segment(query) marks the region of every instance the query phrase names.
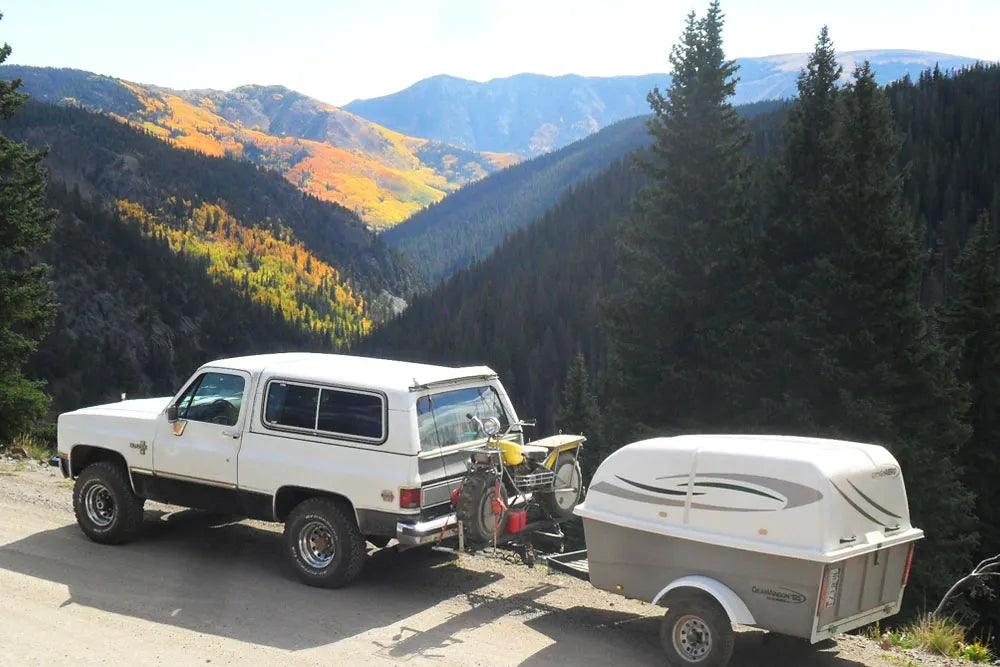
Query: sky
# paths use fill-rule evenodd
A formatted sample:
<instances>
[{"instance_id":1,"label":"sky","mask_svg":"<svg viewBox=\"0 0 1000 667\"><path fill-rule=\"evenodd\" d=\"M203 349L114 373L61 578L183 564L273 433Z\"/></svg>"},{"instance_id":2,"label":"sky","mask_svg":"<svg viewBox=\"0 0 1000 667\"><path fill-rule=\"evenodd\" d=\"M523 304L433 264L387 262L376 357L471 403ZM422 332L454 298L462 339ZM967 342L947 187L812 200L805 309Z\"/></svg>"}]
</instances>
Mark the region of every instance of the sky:
<instances>
[{"instance_id":1,"label":"sky","mask_svg":"<svg viewBox=\"0 0 1000 667\"><path fill-rule=\"evenodd\" d=\"M180 89L211 88L227 90L245 84L279 84L335 105L395 92L425 78L442 73L478 81L527 72L550 75L616 76L670 71L667 56L690 10L702 14L710 1L634 0L175 0L0 0L0 40L14 49L8 63L81 69L132 81ZM837 51L872 49L914 49L1000 61L1000 0L723 0L725 52L732 58L811 51L821 26L827 23Z\"/></svg>"}]
</instances>

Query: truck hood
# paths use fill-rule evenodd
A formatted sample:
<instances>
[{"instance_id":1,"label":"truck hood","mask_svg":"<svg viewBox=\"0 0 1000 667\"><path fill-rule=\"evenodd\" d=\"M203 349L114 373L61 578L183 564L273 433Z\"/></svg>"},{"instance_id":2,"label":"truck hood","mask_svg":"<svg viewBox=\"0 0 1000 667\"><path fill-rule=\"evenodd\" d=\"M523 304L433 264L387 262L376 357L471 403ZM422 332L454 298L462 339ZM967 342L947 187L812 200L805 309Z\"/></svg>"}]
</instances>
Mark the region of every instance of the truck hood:
<instances>
[{"instance_id":1,"label":"truck hood","mask_svg":"<svg viewBox=\"0 0 1000 667\"><path fill-rule=\"evenodd\" d=\"M79 409L69 414L80 415L103 415L126 416L136 418L146 417L151 418L158 416L169 404L173 397L159 397L161 398L134 399Z\"/></svg>"}]
</instances>

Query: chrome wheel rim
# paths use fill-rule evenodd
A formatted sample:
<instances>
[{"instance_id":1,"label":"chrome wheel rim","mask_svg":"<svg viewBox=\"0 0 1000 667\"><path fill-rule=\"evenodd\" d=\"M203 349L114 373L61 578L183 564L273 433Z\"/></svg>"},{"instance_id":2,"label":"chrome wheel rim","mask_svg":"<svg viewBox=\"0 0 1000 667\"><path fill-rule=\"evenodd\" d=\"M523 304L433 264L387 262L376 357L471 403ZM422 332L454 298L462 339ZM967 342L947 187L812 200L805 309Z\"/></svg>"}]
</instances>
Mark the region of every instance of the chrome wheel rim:
<instances>
[{"instance_id":1,"label":"chrome wheel rim","mask_svg":"<svg viewBox=\"0 0 1000 667\"><path fill-rule=\"evenodd\" d=\"M694 663L699 662L707 658L711 651L712 645L712 637L710 629L702 619L696 616L688 615L683 617L674 625L673 636L673 643L676 653L687 661Z\"/></svg>"},{"instance_id":2,"label":"chrome wheel rim","mask_svg":"<svg viewBox=\"0 0 1000 667\"><path fill-rule=\"evenodd\" d=\"M115 520L116 510L116 505L109 489L99 482L95 482L86 489L84 497L84 505L87 518L96 526L102 528L109 526Z\"/></svg>"},{"instance_id":3,"label":"chrome wheel rim","mask_svg":"<svg viewBox=\"0 0 1000 667\"><path fill-rule=\"evenodd\" d=\"M308 522L300 531L298 542L299 552L303 560L311 567L315 569L323 569L331 563L336 554L336 540L328 525L316 520Z\"/></svg>"},{"instance_id":4,"label":"chrome wheel rim","mask_svg":"<svg viewBox=\"0 0 1000 667\"><path fill-rule=\"evenodd\" d=\"M499 525L502 510L500 515L493 513L493 501L496 497L495 484L484 493L480 512L482 524L486 532L491 534L502 531L503 526Z\"/></svg>"},{"instance_id":5,"label":"chrome wheel rim","mask_svg":"<svg viewBox=\"0 0 1000 667\"><path fill-rule=\"evenodd\" d=\"M581 481L575 461L571 463L565 463L558 468L554 485L554 491L564 490L564 492L555 494L555 502L560 508L565 510L574 506L578 499L581 486ZM565 490L571 490L575 493L566 493Z\"/></svg>"}]
</instances>

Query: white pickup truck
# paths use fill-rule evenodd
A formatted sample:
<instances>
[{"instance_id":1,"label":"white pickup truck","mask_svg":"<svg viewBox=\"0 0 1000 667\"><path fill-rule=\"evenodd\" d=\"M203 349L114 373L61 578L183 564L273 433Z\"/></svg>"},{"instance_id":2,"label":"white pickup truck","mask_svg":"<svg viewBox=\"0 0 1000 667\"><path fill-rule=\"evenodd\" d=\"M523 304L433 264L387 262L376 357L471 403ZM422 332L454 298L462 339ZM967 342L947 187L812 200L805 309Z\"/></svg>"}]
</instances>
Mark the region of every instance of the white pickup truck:
<instances>
[{"instance_id":1,"label":"white pickup truck","mask_svg":"<svg viewBox=\"0 0 1000 667\"><path fill-rule=\"evenodd\" d=\"M307 584L328 587L343 586L358 577L366 557L366 540L381 548L394 538L404 547L432 543L457 533L451 498L467 471L468 450L485 442L468 416L497 419L504 428L519 421L497 374L487 367L454 368L339 355L288 353L218 360L200 367L174 397L122 401L61 414L58 421L58 445L62 475L75 479L73 502L78 523L86 535L99 543L123 543L138 534L146 499L284 523L285 549L299 578Z\"/></svg>"}]
</instances>

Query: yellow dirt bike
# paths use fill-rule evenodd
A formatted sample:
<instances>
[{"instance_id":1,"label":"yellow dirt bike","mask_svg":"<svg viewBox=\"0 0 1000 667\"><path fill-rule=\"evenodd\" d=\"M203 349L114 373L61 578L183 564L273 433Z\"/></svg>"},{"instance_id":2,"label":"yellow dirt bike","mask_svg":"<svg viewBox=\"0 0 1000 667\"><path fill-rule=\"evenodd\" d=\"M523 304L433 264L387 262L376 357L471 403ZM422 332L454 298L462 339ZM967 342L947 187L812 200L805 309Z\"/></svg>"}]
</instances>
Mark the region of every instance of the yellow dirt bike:
<instances>
[{"instance_id":1,"label":"yellow dirt bike","mask_svg":"<svg viewBox=\"0 0 1000 667\"><path fill-rule=\"evenodd\" d=\"M583 497L583 479L578 458L579 451L585 439L582 435L556 435L520 445L522 426L533 426L533 422L515 422L501 434L499 421L493 417L482 420L470 414L466 416L486 438L485 444L470 451L469 471L453 499L466 544L497 543L542 525L555 526L571 517L574 509Z\"/></svg>"}]
</instances>

